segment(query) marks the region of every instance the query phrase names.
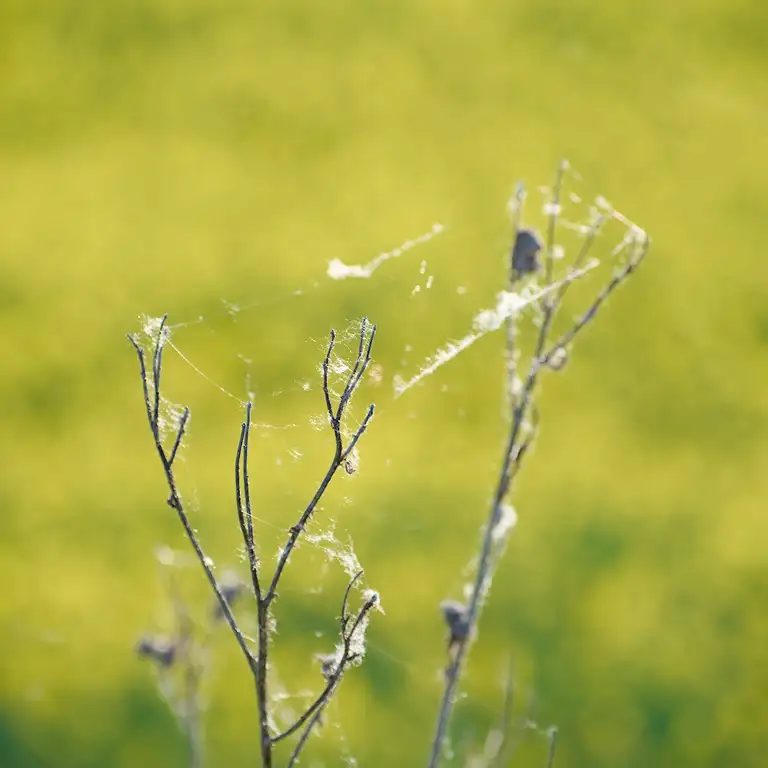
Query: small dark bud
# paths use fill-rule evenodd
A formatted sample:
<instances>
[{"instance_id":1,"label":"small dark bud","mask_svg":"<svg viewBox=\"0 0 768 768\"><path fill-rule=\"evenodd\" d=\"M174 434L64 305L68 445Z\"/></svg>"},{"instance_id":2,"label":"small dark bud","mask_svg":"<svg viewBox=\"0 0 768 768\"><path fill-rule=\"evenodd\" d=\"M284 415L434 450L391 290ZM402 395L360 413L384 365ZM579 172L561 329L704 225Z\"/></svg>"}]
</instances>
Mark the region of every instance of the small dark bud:
<instances>
[{"instance_id":1,"label":"small dark bud","mask_svg":"<svg viewBox=\"0 0 768 768\"><path fill-rule=\"evenodd\" d=\"M525 229L518 229L512 249L511 262L513 280L539 271L540 267L538 259L538 254L542 247L541 241L533 230Z\"/></svg>"},{"instance_id":2,"label":"small dark bud","mask_svg":"<svg viewBox=\"0 0 768 768\"><path fill-rule=\"evenodd\" d=\"M167 668L171 666L175 660L176 648L175 644L167 638L159 637L145 636L140 639L135 648L137 654L142 657L147 658L158 664L159 666Z\"/></svg>"},{"instance_id":3,"label":"small dark bud","mask_svg":"<svg viewBox=\"0 0 768 768\"><path fill-rule=\"evenodd\" d=\"M467 607L458 601L450 600L444 600L440 605L444 620L449 630L448 646L449 650L453 649L455 645L466 640L469 634L469 620Z\"/></svg>"}]
</instances>

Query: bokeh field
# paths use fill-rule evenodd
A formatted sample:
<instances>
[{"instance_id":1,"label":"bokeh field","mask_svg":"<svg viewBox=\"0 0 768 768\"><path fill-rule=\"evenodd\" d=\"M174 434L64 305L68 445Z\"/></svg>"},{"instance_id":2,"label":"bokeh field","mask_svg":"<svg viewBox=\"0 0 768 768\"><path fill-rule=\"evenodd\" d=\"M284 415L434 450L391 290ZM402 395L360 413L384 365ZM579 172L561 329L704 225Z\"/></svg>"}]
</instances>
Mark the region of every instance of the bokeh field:
<instances>
[{"instance_id":1,"label":"bokeh field","mask_svg":"<svg viewBox=\"0 0 768 768\"><path fill-rule=\"evenodd\" d=\"M487 509L503 441L503 337L492 334L396 400L393 376L412 375L437 347L462 335L503 286L511 229L507 203L518 179L529 185L526 222L541 228L543 194L562 156L580 173L567 182L586 201L601 193L654 238L650 259L585 334L566 370L544 381L541 435L512 498L519 515L472 653L453 730L454 765L464 765L499 717L503 673L511 658L518 687L517 712L560 732L556 768L764 767L768 753L768 73L768 6L757 0L602 2L544 0L312 2L301 0L3 0L0 4L0 321L2 427L0 441L0 761L3 768L184 766L185 743L133 645L143 632L168 630L171 614L155 552L165 544L187 557L189 547L165 502L166 491L143 414L136 360L124 333L141 329L140 316L169 313L174 344L207 378L168 350L165 395L193 410L179 478L202 542L220 570L242 568L233 495L234 450L249 386L259 424L251 443L258 539L266 566L328 465L332 436L311 425L323 408L318 372L328 331L336 327L350 350L354 325L365 314L380 326L374 354L381 380L369 379L357 397L354 419L374 400L378 413L362 443L359 474L338 479L317 518L354 548L387 613L373 616L366 663L349 674L305 765L417 766L425 764L439 701L446 640L437 605L445 597L460 597ZM295 553L278 605L273 671L289 694L319 687L313 654L330 650L345 577L340 567L308 543ZM211 767L256 764L257 722L252 691L233 640L223 629L215 638L206 687L206 749ZM446 232L382 267L370 280L329 281L327 262L364 263L439 223ZM180 576L188 601L204 615L211 596L192 561ZM545 766L546 741L530 729L513 764Z\"/></svg>"}]
</instances>

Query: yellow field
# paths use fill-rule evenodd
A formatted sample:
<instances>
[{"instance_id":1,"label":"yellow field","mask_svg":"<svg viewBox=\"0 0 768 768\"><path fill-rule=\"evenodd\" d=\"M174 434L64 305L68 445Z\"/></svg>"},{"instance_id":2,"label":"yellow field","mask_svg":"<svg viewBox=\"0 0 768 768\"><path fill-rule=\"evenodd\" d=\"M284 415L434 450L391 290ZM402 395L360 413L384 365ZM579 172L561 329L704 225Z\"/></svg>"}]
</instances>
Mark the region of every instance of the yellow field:
<instances>
[{"instance_id":1,"label":"yellow field","mask_svg":"<svg viewBox=\"0 0 768 768\"><path fill-rule=\"evenodd\" d=\"M489 335L398 400L391 394L394 375L411 376L438 346L461 336L503 285L510 226L506 205L518 178L528 183L528 223L542 227L540 185L551 185L558 158L567 157L581 176L568 182L586 201L602 193L654 238L650 259L585 334L564 373L547 377L540 402L543 431L512 499L520 517L483 618L453 729L456 766L480 748L501 707L500 678L511 655L519 685L518 709L543 726L560 727L556 767L763 766L768 749L768 434L768 261L768 6L755 0L660 2L284 2L122 0L94 3L5 0L0 5L0 340L3 352L0 511L0 766L184 766L185 743L133 646L142 632L168 629L172 615L154 554L160 544L190 553L171 511L144 417L136 361L124 333L141 328L139 316L169 313L174 343L209 379L167 351L166 397L192 408L191 432L179 478L200 538L220 570L241 569L231 473L242 410L236 401L255 391L255 421L284 429L257 428L251 444L257 534L266 567L320 479L333 452L331 435L310 425L324 411L318 371L329 329L336 327L351 351L355 324L365 313L380 327L374 355L383 381L367 381L355 403L355 420L373 400L380 410L362 443L360 473L338 478L317 519L353 545L387 613L373 617L366 663L349 674L304 764L338 766L352 754L361 766L424 765L437 712L445 654L438 604L445 596L460 598L492 490L504 436L502 413L503 338ZM274 672L289 694L317 688L322 681L312 655L332 648L345 573L307 544L294 555L278 602ZM214 641L206 688L206 749L211 766L255 765L257 725L253 694L232 638L221 628ZM364 263L437 223L447 230L363 281L328 281L326 262ZM200 616L210 608L204 576L192 562L180 575L185 594ZM515 764L545 766L546 740L530 731Z\"/></svg>"}]
</instances>

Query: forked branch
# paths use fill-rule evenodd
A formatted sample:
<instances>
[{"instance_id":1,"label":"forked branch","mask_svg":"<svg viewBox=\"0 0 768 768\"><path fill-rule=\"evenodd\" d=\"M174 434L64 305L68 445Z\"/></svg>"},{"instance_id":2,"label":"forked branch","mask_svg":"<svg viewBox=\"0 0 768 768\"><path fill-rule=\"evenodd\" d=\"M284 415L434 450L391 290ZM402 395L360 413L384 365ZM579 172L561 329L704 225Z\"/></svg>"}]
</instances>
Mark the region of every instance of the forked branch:
<instances>
[{"instance_id":1,"label":"forked branch","mask_svg":"<svg viewBox=\"0 0 768 768\"><path fill-rule=\"evenodd\" d=\"M340 683L347 668L360 657L354 650L354 643L359 633L364 632L364 625L371 610L378 605L379 599L377 593L371 593L354 618L346 611L350 592L355 583L362 575L361 570L349 583L343 599L340 620L340 635L341 643L334 654L321 657L322 671L326 681L325 687L300 717L290 726L272 740L278 742L290 736L304 726L304 729L291 755L288 766L294 765L306 743L314 727L319 721L323 711L329 703Z\"/></svg>"},{"instance_id":2,"label":"forked branch","mask_svg":"<svg viewBox=\"0 0 768 768\"><path fill-rule=\"evenodd\" d=\"M337 471L350 455L367 428L374 414L374 404L370 405L363 420L346 445L342 431L344 411L358 386L371 360L371 353L376 331L376 325L370 326L370 333L367 318L362 318L357 356L343 389L336 407L333 406L329 379L330 363L336 340L335 332L331 331L329 345L322 364L323 378L323 392L330 425L335 439L335 451L330 465L318 488L297 522L290 530L287 541L281 552L274 575L265 596L267 606L276 597L278 585L289 558L298 540Z\"/></svg>"},{"instance_id":3,"label":"forked branch","mask_svg":"<svg viewBox=\"0 0 768 768\"><path fill-rule=\"evenodd\" d=\"M147 417L155 448L160 459L169 492L167 503L175 511L190 542L221 607L222 612L245 658L250 670L255 674L256 666L254 657L214 574L209 560L205 554L187 516L174 474L173 465L183 438L189 417L189 410L185 408L179 422L170 454L166 452L160 430L161 378L164 346L166 338L166 315L161 320L156 336L153 340L151 378L148 373L144 351L136 338L129 334L128 338L137 354Z\"/></svg>"}]
</instances>

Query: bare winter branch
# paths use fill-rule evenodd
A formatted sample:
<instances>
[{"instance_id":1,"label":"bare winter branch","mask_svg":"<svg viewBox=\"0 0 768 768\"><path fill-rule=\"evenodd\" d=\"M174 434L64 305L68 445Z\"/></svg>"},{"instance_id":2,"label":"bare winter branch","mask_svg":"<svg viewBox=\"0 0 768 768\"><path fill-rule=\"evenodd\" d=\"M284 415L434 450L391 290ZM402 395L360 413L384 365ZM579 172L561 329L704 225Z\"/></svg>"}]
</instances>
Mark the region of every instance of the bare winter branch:
<instances>
[{"instance_id":1,"label":"bare winter branch","mask_svg":"<svg viewBox=\"0 0 768 768\"><path fill-rule=\"evenodd\" d=\"M190 413L189 408L185 408L180 419L174 444L168 461L170 465L172 465L182 442L185 431L186 425L188 421Z\"/></svg>"},{"instance_id":2,"label":"bare winter branch","mask_svg":"<svg viewBox=\"0 0 768 768\"><path fill-rule=\"evenodd\" d=\"M246 407L245 420L242 424L236 455L235 472L235 490L238 519L245 549L248 559L251 578L254 594L257 600L261 600L261 593L258 570L258 559L256 554L254 536L250 494L250 483L248 473L248 451L252 404L248 403Z\"/></svg>"},{"instance_id":3,"label":"bare winter branch","mask_svg":"<svg viewBox=\"0 0 768 768\"><path fill-rule=\"evenodd\" d=\"M620 270L600 293L587 311L551 347L547 347L553 322L565 294L565 283L556 291L548 291L541 300L539 329L534 351L531 357L528 372L519 395L513 398L514 405L508 440L503 452L499 477L482 539L476 574L466 608L467 631L457 640L446 673L446 679L428 766L434 768L439 764L450 720L454 707L459 680L468 649L475 632L481 606L489 588L495 563L494 535L504 512L504 501L510 490L514 478L537 433L538 416L535 410L534 394L541 370L552 364L554 355L569 344L583 328L593 320L599 308L613 291L631 275L641 262L648 248L648 239L643 235L642 241L636 246L624 268ZM546 249L546 287L554 287L556 283L554 269L557 225L563 176L568 164L562 162L558 168L551 201L548 205L549 219ZM600 218L588 229L581 249L571 269L579 269L586 258L602 220ZM509 377L515 375L515 367L509 363L511 345L515 338L508 332L507 355L508 390L512 389L514 382ZM519 203L515 211L516 232L519 232ZM532 425L526 429L529 411L533 413Z\"/></svg>"}]
</instances>

